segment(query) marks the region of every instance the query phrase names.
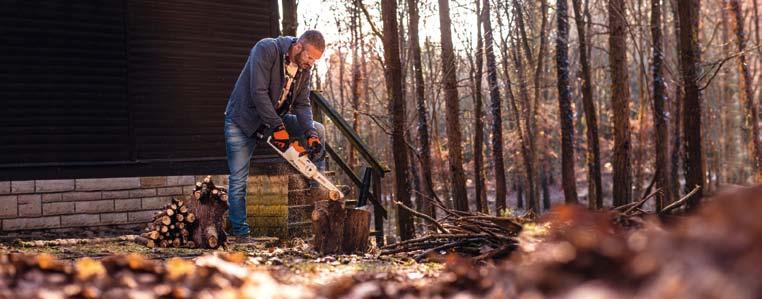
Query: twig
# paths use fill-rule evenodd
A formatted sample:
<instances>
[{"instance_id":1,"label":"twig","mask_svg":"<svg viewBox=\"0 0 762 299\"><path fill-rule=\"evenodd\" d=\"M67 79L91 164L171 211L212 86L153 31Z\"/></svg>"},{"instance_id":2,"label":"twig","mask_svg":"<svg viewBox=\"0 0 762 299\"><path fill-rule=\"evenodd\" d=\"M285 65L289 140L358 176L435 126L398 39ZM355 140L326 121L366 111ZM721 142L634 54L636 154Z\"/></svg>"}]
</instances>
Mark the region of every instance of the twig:
<instances>
[{"instance_id":1,"label":"twig","mask_svg":"<svg viewBox=\"0 0 762 299\"><path fill-rule=\"evenodd\" d=\"M466 243L474 241L478 241L474 239L465 239L467 240L463 240L446 244L445 244L432 248L426 250L422 253L417 256L416 255L415 261L420 263L423 260L427 257L432 253L457 247Z\"/></svg>"},{"instance_id":2,"label":"twig","mask_svg":"<svg viewBox=\"0 0 762 299\"><path fill-rule=\"evenodd\" d=\"M418 212L411 208L400 202L395 200L394 204L412 213L412 214L425 219L431 222L435 225L443 232L447 234L451 233L445 228L441 224L431 217L422 213Z\"/></svg>"},{"instance_id":3,"label":"twig","mask_svg":"<svg viewBox=\"0 0 762 299\"><path fill-rule=\"evenodd\" d=\"M373 22L371 17L367 9L361 0L356 0L354 1L356 6L361 9L361 10L365 16L373 32L378 38L383 39L383 35L382 34L378 29L374 22Z\"/></svg>"},{"instance_id":4,"label":"twig","mask_svg":"<svg viewBox=\"0 0 762 299\"><path fill-rule=\"evenodd\" d=\"M678 207L682 205L697 192L701 189L701 186L697 185L694 189L679 200L675 202L674 202L663 209L662 208L661 214L665 214Z\"/></svg>"},{"instance_id":5,"label":"twig","mask_svg":"<svg viewBox=\"0 0 762 299\"><path fill-rule=\"evenodd\" d=\"M632 211L641 207L644 203L657 194L661 192L661 188L657 188L654 192L644 197L634 205L630 207L626 210L622 214L627 214Z\"/></svg>"}]
</instances>

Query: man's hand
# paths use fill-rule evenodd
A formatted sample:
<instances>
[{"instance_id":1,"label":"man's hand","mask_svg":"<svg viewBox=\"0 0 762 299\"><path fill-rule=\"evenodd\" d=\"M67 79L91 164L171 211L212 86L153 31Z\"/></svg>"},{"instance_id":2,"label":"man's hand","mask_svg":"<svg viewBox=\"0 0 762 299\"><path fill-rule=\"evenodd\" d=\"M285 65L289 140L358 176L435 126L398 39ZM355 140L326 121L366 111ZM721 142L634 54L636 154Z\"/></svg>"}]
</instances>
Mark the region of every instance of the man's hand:
<instances>
[{"instance_id":1,"label":"man's hand","mask_svg":"<svg viewBox=\"0 0 762 299\"><path fill-rule=\"evenodd\" d=\"M282 123L273 129L271 137L271 143L282 152L287 151L289 144L289 135L285 128L285 127Z\"/></svg>"},{"instance_id":2,"label":"man's hand","mask_svg":"<svg viewBox=\"0 0 762 299\"><path fill-rule=\"evenodd\" d=\"M308 152L311 159L313 159L322 152L323 146L316 131L314 130L308 130L305 134L305 136L307 143Z\"/></svg>"}]
</instances>

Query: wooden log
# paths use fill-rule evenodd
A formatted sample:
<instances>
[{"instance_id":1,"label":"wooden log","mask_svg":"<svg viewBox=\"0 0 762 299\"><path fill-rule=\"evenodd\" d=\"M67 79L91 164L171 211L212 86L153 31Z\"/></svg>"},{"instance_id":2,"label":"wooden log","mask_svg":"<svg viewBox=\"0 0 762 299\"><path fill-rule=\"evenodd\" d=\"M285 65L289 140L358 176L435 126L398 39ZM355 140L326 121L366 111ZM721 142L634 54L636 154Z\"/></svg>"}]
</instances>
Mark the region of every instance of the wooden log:
<instances>
[{"instance_id":1,"label":"wooden log","mask_svg":"<svg viewBox=\"0 0 762 299\"><path fill-rule=\"evenodd\" d=\"M171 223L172 222L170 217L166 215L161 217L161 223L165 225L170 225Z\"/></svg>"},{"instance_id":2,"label":"wooden log","mask_svg":"<svg viewBox=\"0 0 762 299\"><path fill-rule=\"evenodd\" d=\"M169 231L169 226L165 225L162 225L162 226L160 230L161 233L163 234L167 234Z\"/></svg>"},{"instance_id":3,"label":"wooden log","mask_svg":"<svg viewBox=\"0 0 762 299\"><path fill-rule=\"evenodd\" d=\"M364 253L368 250L369 244L369 240L370 220L371 216L369 211L361 209L352 209L348 208L346 211L346 216L344 224L344 230L342 244L342 253L348 254L351 253Z\"/></svg>"},{"instance_id":4,"label":"wooden log","mask_svg":"<svg viewBox=\"0 0 762 299\"><path fill-rule=\"evenodd\" d=\"M343 205L343 201L323 200L315 202L315 207L311 215L313 232L315 236L313 245L316 251L322 254L332 254L341 252L342 241L344 234L344 225L346 216L346 212Z\"/></svg>"},{"instance_id":5,"label":"wooden log","mask_svg":"<svg viewBox=\"0 0 762 299\"><path fill-rule=\"evenodd\" d=\"M147 234L147 238L154 240L158 239L158 238L160 234L158 231L153 230L148 233Z\"/></svg>"},{"instance_id":6,"label":"wooden log","mask_svg":"<svg viewBox=\"0 0 762 299\"><path fill-rule=\"evenodd\" d=\"M175 210L171 208L167 208L169 209L166 209L166 215L169 216L173 216L175 214Z\"/></svg>"},{"instance_id":7,"label":"wooden log","mask_svg":"<svg viewBox=\"0 0 762 299\"><path fill-rule=\"evenodd\" d=\"M209 226L204 230L205 232L207 244L210 248L217 248L219 244L218 243L218 235L217 231L214 226Z\"/></svg>"},{"instance_id":8,"label":"wooden log","mask_svg":"<svg viewBox=\"0 0 762 299\"><path fill-rule=\"evenodd\" d=\"M196 218L194 213L188 213L186 217L185 216L185 220L187 223L191 223L195 222L195 220Z\"/></svg>"},{"instance_id":9,"label":"wooden log","mask_svg":"<svg viewBox=\"0 0 762 299\"><path fill-rule=\"evenodd\" d=\"M137 243L145 246L149 248L154 248L155 246L156 245L154 240L152 239L147 238L143 237L138 237L133 240Z\"/></svg>"},{"instance_id":10,"label":"wooden log","mask_svg":"<svg viewBox=\"0 0 762 299\"><path fill-rule=\"evenodd\" d=\"M185 217L181 214L177 214L176 216L176 220L181 223L183 222L184 218Z\"/></svg>"}]
</instances>

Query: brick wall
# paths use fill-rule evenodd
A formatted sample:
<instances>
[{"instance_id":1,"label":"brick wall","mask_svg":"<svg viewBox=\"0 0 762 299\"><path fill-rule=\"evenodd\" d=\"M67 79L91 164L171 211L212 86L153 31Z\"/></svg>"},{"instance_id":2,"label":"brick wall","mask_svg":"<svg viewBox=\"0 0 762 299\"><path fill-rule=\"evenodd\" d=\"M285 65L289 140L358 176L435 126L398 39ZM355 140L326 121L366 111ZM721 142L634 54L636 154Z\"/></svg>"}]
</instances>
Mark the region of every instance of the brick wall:
<instances>
[{"instance_id":1,"label":"brick wall","mask_svg":"<svg viewBox=\"0 0 762 299\"><path fill-rule=\"evenodd\" d=\"M38 230L111 225L140 224L149 222L157 211L171 201L174 196L184 198L192 192L195 182L203 180L203 176L159 176L151 177L12 181L0 181L0 231ZM273 236L285 238L293 236L304 236L311 231L309 219L312 208L312 202L308 195L307 182L299 175L282 168L274 174L251 174L247 186L247 220L254 236ZM227 175L214 175L213 180L217 186L227 187L228 179Z\"/></svg>"},{"instance_id":2,"label":"brick wall","mask_svg":"<svg viewBox=\"0 0 762 299\"><path fill-rule=\"evenodd\" d=\"M93 226L105 225L143 223L149 222L155 212L169 202L174 197L182 197L190 193L197 178L193 176L165 176L161 177L141 177L117 178L13 181L0 182L0 230L5 231Z\"/></svg>"}]
</instances>

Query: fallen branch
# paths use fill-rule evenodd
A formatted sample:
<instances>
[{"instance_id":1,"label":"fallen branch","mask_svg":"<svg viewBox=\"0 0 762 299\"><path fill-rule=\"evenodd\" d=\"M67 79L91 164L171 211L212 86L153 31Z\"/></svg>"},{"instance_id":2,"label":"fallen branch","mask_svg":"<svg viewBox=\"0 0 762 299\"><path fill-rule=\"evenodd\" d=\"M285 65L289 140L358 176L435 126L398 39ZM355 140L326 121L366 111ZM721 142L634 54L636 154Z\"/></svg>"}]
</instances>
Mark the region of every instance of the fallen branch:
<instances>
[{"instance_id":1,"label":"fallen branch","mask_svg":"<svg viewBox=\"0 0 762 299\"><path fill-rule=\"evenodd\" d=\"M411 208L400 202L394 200L394 204L408 211L414 215L425 219L431 222L432 223L444 233L449 234L450 232L434 219L429 216L419 212Z\"/></svg>"},{"instance_id":2,"label":"fallen branch","mask_svg":"<svg viewBox=\"0 0 762 299\"><path fill-rule=\"evenodd\" d=\"M689 198L690 198L701 189L701 188L702 187L697 185L694 189L679 200L674 202L663 209L662 209L661 213L664 214L669 213L670 211L679 207L686 203Z\"/></svg>"}]
</instances>

